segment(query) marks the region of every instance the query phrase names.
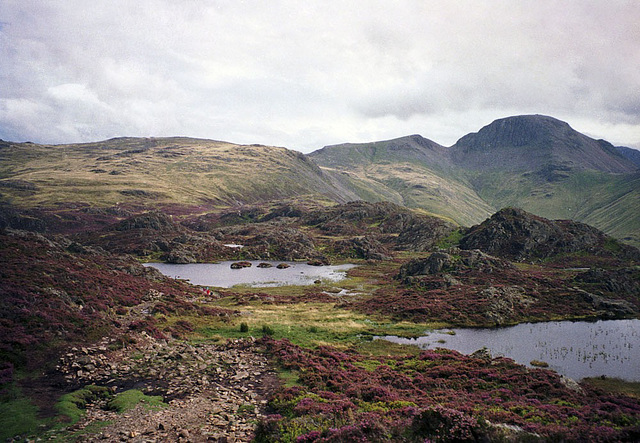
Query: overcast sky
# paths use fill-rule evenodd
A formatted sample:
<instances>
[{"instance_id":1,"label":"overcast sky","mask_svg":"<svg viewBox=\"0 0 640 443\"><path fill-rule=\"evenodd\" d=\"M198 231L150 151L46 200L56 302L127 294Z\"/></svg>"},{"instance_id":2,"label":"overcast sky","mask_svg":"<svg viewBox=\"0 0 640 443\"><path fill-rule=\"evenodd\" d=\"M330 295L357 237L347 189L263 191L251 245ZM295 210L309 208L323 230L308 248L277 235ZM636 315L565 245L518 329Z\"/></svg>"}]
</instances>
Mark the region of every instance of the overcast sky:
<instances>
[{"instance_id":1,"label":"overcast sky","mask_svg":"<svg viewBox=\"0 0 640 443\"><path fill-rule=\"evenodd\" d=\"M640 147L640 2L633 0L412 1L326 0L317 1L111 0L0 0L0 136L3 140L60 143L96 141L118 136L193 136L233 142L275 145L308 152L333 143L376 141L417 133L446 146L498 118L521 114L544 114L559 118L585 134L621 145Z\"/></svg>"}]
</instances>

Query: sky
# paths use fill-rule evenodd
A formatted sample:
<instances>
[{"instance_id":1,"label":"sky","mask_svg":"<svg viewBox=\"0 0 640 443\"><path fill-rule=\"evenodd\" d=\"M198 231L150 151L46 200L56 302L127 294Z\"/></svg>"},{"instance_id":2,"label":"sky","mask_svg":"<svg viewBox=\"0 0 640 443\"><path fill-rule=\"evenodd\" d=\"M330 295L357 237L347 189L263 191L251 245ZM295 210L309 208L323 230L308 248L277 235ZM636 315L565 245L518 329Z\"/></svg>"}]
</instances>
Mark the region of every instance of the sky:
<instances>
[{"instance_id":1,"label":"sky","mask_svg":"<svg viewBox=\"0 0 640 443\"><path fill-rule=\"evenodd\" d=\"M640 148L640 2L634 0L486 0L291 0L248 1L232 0L0 0L0 139L51 144L97 141L120 136L189 136L246 144L266 144L309 152L334 143L379 141L417 133L445 146L501 117L525 114L546 114L567 122L577 131L621 145Z\"/></svg>"}]
</instances>

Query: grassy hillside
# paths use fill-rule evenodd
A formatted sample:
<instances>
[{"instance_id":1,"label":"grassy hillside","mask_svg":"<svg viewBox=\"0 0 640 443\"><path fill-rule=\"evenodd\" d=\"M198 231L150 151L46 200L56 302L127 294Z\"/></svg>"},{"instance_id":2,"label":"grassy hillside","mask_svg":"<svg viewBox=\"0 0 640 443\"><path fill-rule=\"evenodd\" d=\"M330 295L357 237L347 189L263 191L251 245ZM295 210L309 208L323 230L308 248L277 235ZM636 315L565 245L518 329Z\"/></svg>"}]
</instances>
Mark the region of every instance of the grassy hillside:
<instances>
[{"instance_id":1,"label":"grassy hillside","mask_svg":"<svg viewBox=\"0 0 640 443\"><path fill-rule=\"evenodd\" d=\"M30 144L4 144L0 149L0 192L3 201L22 207L51 206L59 203L82 202L98 205L137 202L196 204L210 203L223 205L255 202L308 194L335 201L353 200L357 196L327 176L302 154L282 148L255 145L247 146L215 141L184 138L154 138L148 139L120 138L97 143L49 146Z\"/></svg>"},{"instance_id":2,"label":"grassy hillside","mask_svg":"<svg viewBox=\"0 0 640 443\"><path fill-rule=\"evenodd\" d=\"M462 225L470 225L480 222L493 212L494 208L481 199L451 164L448 158L448 149L422 137L416 135L387 141L364 144L348 144L325 147L309 156L326 170L338 172L347 178L361 199L372 201L384 199L413 208L420 208L432 213L442 215Z\"/></svg>"}]
</instances>

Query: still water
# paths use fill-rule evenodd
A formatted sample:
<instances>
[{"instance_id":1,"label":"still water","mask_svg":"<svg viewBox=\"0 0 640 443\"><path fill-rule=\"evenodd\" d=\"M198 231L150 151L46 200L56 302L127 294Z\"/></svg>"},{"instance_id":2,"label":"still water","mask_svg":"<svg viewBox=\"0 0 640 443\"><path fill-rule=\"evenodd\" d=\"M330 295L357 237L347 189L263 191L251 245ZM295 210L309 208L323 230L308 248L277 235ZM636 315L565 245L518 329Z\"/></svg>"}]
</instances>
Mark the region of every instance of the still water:
<instances>
[{"instance_id":1,"label":"still water","mask_svg":"<svg viewBox=\"0 0 640 443\"><path fill-rule=\"evenodd\" d=\"M216 263L179 264L151 263L144 265L154 267L166 276L188 280L195 285L229 288L239 284L254 287L271 287L289 285L311 285L317 280L335 282L345 278L347 270L357 265L349 264L322 266L313 266L300 262L285 262L290 267L285 269L277 269L277 265L283 262L263 261L250 261L251 267L239 269L231 269L231 265L235 261L227 261ZM260 268L256 266L261 263L268 263L273 266L269 268Z\"/></svg>"},{"instance_id":2,"label":"still water","mask_svg":"<svg viewBox=\"0 0 640 443\"><path fill-rule=\"evenodd\" d=\"M418 345L422 349L446 348L469 354L484 347L489 349L493 357L502 356L508 357L519 363L528 365L533 359L549 363L549 368L561 374L577 380L587 377L594 377L602 375L640 382L640 320L612 320L592 322L568 322L527 323L511 327L487 329L470 329L466 328L434 331L425 336L414 339L409 339L392 336L379 337L397 343Z\"/></svg>"}]
</instances>

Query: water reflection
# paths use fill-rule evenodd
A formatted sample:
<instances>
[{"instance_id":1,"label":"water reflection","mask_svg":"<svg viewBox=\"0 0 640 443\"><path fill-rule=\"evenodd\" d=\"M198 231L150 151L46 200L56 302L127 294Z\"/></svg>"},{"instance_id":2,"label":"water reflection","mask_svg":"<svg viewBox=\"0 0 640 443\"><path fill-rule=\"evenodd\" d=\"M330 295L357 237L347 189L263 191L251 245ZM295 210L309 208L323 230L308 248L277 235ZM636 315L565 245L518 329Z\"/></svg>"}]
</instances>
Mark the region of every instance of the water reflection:
<instances>
[{"instance_id":1,"label":"water reflection","mask_svg":"<svg viewBox=\"0 0 640 443\"><path fill-rule=\"evenodd\" d=\"M418 345L421 349L431 349L439 347L453 349L465 354L469 354L483 347L489 348L493 356L505 356L523 364L529 364L533 359L549 363L549 368L574 379L604 375L632 381L640 381L640 320L631 320L613 320L593 322L566 322L528 323L506 328L488 329L456 329L452 331L435 331L417 339L408 339L390 336L382 338L398 343Z\"/></svg>"},{"instance_id":2,"label":"water reflection","mask_svg":"<svg viewBox=\"0 0 640 443\"><path fill-rule=\"evenodd\" d=\"M153 263L145 264L145 266L151 266L157 269L165 275L174 278L179 278L187 280L196 285L229 288L235 285L245 285L253 287L269 287L289 285L311 285L317 280L334 282L345 278L347 270L352 268L356 265L350 264L323 266L314 266L299 262L283 262L290 266L285 269L279 269L275 267L282 262L249 261L253 266L241 269L231 269L232 260L218 263L177 264ZM256 266L261 263L268 263L273 266L265 269Z\"/></svg>"}]
</instances>

